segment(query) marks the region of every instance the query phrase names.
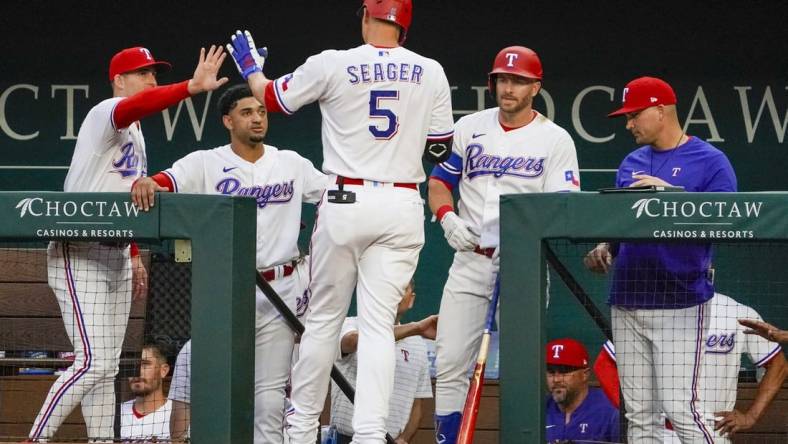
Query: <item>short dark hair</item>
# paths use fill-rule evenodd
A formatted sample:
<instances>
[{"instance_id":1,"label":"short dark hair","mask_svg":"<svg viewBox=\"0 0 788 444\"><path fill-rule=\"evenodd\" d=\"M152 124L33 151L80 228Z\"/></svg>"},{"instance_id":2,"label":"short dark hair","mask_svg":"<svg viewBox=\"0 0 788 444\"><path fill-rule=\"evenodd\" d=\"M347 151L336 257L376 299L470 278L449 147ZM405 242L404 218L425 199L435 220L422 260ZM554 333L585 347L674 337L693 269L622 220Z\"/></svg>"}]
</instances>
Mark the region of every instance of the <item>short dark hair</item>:
<instances>
[{"instance_id":1,"label":"short dark hair","mask_svg":"<svg viewBox=\"0 0 788 444\"><path fill-rule=\"evenodd\" d=\"M143 345L142 350L148 349L152 351L153 353L162 364L168 364L169 366L170 347L164 343L158 342L147 342Z\"/></svg>"},{"instance_id":2,"label":"short dark hair","mask_svg":"<svg viewBox=\"0 0 788 444\"><path fill-rule=\"evenodd\" d=\"M220 116L228 115L230 112L236 105L239 100L249 97L253 97L253 94L247 84L239 84L228 88L218 99L217 106Z\"/></svg>"}]
</instances>

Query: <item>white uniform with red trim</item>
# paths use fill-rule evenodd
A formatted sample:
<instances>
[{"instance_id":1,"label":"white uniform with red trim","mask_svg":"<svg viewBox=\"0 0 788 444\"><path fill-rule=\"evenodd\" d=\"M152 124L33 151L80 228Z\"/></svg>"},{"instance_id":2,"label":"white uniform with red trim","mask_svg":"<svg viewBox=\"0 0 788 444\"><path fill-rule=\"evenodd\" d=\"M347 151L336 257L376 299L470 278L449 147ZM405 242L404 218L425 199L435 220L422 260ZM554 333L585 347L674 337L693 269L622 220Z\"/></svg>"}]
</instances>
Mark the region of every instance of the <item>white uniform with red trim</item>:
<instances>
[{"instance_id":1,"label":"white uniform with red trim","mask_svg":"<svg viewBox=\"0 0 788 444\"><path fill-rule=\"evenodd\" d=\"M436 62L402 47L386 48L364 45L344 51L330 50L311 57L294 72L274 81L273 90L278 106L289 114L316 100L322 113L323 170L329 174L364 180L357 185L345 185L345 190L355 193L356 203L342 204L322 200L311 246L312 271L310 312L293 376L292 411L288 416L288 433L293 444L314 443L320 415L327 392L330 368L337 355L337 339L355 287L359 317L358 374L354 422L355 442L382 442L394 375L394 343L392 330L397 306L415 269L424 238L423 226L424 214L423 201L415 185L426 178L421 161L427 140L446 140L451 137L453 124L449 85L442 67Z\"/></svg>"},{"instance_id":2,"label":"white uniform with red trim","mask_svg":"<svg viewBox=\"0 0 788 444\"><path fill-rule=\"evenodd\" d=\"M120 437L125 442L156 442L156 440L169 440L170 436L170 419L172 412L172 401L168 399L165 403L155 411L147 414L141 414L135 409L134 404L135 400L131 400L123 403L120 410L121 420L121 426Z\"/></svg>"},{"instance_id":3,"label":"white uniform with red trim","mask_svg":"<svg viewBox=\"0 0 788 444\"><path fill-rule=\"evenodd\" d=\"M761 316L752 308L740 303L728 296L716 292L710 302L710 325L705 338L699 398L704 412L732 411L735 405L738 388L738 378L741 365L741 356L745 354L756 367L763 367L782 351L781 346L756 335L744 335L745 327L739 324L738 319L751 319L762 320ZM665 444L682 444L673 428L665 428L663 436ZM608 340L603 347L604 352L614 363L616 360L614 344ZM715 443L730 443L730 439L715 435ZM713 418L706 418L708 425L714 424ZM596 375L602 380L602 375Z\"/></svg>"},{"instance_id":4,"label":"white uniform with red trim","mask_svg":"<svg viewBox=\"0 0 788 444\"><path fill-rule=\"evenodd\" d=\"M757 335L747 335L743 333L746 328L737 322L738 319L751 319L762 320L761 316L752 308L742 304L723 294L715 293L710 305L711 311L710 327L705 340L705 351L702 363L700 398L703 412L733 411L735 405L738 388L738 377L741 364L741 356L746 355L755 366L762 367L778 354L782 352L780 345L769 341ZM665 443L681 443L675 431L665 429ZM717 435L714 442L718 444L731 442L729 438L722 438ZM706 418L709 423L713 422L713 418Z\"/></svg>"},{"instance_id":5,"label":"white uniform with red trim","mask_svg":"<svg viewBox=\"0 0 788 444\"><path fill-rule=\"evenodd\" d=\"M196 151L175 162L172 167L163 172L171 179L175 192L251 196L257 199L257 223L256 265L276 291L294 312L303 314L306 308L308 296L300 284L299 274L306 271L299 264L299 253L297 245L303 203L317 203L327 186L327 176L314 168L311 162L292 151L280 150L270 145L265 145L264 155L254 163L245 160L234 153L229 144L210 150ZM256 319L255 358L255 443L281 442L284 406L285 386L290 373L291 356L294 343L294 333L259 288L256 288L257 315Z\"/></svg>"},{"instance_id":6,"label":"white uniform with red trim","mask_svg":"<svg viewBox=\"0 0 788 444\"><path fill-rule=\"evenodd\" d=\"M51 242L48 249L48 280L58 300L66 330L74 347L75 361L53 384L30 432L30 438L44 440L52 436L71 411L81 403L89 437L112 439L115 407L114 378L118 371L118 364L129 315L131 296L131 265L128 247L106 246L91 242ZM137 121L126 128L115 129L112 117L115 107L124 98L116 97L102 101L90 110L79 131L75 149L64 187L65 192L129 192L134 180L146 174L147 165L144 139Z\"/></svg>"},{"instance_id":7,"label":"white uniform with red trim","mask_svg":"<svg viewBox=\"0 0 788 444\"><path fill-rule=\"evenodd\" d=\"M499 108L495 107L463 117L456 123L452 157L434 168L431 177L445 183L450 189L459 186L458 216L469 224L471 230L480 235L480 248L492 250L499 245L499 202L501 194L580 191L577 155L573 141L565 130L534 110L534 120L525 126L507 131L499 124ZM479 347L486 314L497 272L490 257L471 251L456 252L442 296L436 344L437 383L436 388L436 415L448 415L463 410L469 383L467 371L475 357Z\"/></svg>"}]
</instances>

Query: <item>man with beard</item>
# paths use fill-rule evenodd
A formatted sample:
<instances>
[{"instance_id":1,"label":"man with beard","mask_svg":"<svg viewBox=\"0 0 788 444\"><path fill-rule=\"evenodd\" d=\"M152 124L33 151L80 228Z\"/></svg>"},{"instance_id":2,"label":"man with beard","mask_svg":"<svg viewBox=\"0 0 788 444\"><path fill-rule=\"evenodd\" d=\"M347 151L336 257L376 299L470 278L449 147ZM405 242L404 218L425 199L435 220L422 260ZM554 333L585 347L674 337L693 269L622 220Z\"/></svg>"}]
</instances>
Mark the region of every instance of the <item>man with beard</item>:
<instances>
[{"instance_id":1,"label":"man with beard","mask_svg":"<svg viewBox=\"0 0 788 444\"><path fill-rule=\"evenodd\" d=\"M548 443L571 442L575 443L592 442L601 442L618 443L620 438L619 423L619 412L611 403L601 389L589 387L589 379L591 371L588 366L588 352L581 343L573 339L565 338L551 341L547 344L545 353L547 368L546 376L548 389L551 395L547 397L546 416L546 437Z\"/></svg>"},{"instance_id":2,"label":"man with beard","mask_svg":"<svg viewBox=\"0 0 788 444\"><path fill-rule=\"evenodd\" d=\"M488 81L489 91L499 105L464 117L456 123L451 157L433 169L429 182L429 205L443 229L449 245L456 251L442 298L437 336L436 435L438 442L451 444L455 442L469 383L467 372L479 347L486 315L498 268L492 256L499 243L499 196L506 193L557 192L580 191L577 156L574 143L566 131L532 108L532 102L541 89L542 67L537 54L528 47L514 46L502 49L496 57ZM455 212L452 190L459 187L459 211Z\"/></svg>"},{"instance_id":3,"label":"man with beard","mask_svg":"<svg viewBox=\"0 0 788 444\"><path fill-rule=\"evenodd\" d=\"M172 401L167 399L163 391L163 378L169 373L170 367L167 360L167 356L161 344L148 344L143 347L138 376L129 378L131 391L137 398L127 401L121 405L121 438L126 442L147 442L159 440L170 440L170 419L172 407Z\"/></svg>"}]
</instances>

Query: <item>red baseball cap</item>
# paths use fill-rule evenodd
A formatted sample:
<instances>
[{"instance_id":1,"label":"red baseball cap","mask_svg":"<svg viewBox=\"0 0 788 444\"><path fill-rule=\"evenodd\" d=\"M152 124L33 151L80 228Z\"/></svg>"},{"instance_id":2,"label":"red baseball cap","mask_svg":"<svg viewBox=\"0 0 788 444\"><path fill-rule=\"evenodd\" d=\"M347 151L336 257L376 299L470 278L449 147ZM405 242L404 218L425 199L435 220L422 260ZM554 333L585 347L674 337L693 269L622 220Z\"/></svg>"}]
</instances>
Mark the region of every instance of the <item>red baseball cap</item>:
<instances>
[{"instance_id":1,"label":"red baseball cap","mask_svg":"<svg viewBox=\"0 0 788 444\"><path fill-rule=\"evenodd\" d=\"M551 341L546 345L546 361L547 365L559 365L580 368L588 367L589 356L587 351L583 344L576 340L569 338L564 338Z\"/></svg>"},{"instance_id":2,"label":"red baseball cap","mask_svg":"<svg viewBox=\"0 0 788 444\"><path fill-rule=\"evenodd\" d=\"M640 77L628 83L623 91L622 103L622 107L608 115L608 117L616 117L627 113L639 111L653 106L662 105L673 105L677 103L676 96L671 86L666 82L658 78L652 77Z\"/></svg>"},{"instance_id":3,"label":"red baseball cap","mask_svg":"<svg viewBox=\"0 0 788 444\"><path fill-rule=\"evenodd\" d=\"M152 54L147 48L141 47L134 47L122 50L113 56L110 63L109 72L109 78L111 83L116 74L122 74L139 69L152 66L159 72L171 69L171 64L167 62L155 60Z\"/></svg>"}]
</instances>

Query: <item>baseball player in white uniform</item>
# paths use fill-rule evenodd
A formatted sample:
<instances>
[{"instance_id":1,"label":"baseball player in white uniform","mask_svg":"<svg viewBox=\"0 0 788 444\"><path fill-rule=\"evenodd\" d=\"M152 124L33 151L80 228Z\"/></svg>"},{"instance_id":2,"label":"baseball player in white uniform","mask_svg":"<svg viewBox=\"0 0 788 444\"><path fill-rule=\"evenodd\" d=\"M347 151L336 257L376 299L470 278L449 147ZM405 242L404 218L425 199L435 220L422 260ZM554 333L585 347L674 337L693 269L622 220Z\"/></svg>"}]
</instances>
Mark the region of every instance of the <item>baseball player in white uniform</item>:
<instances>
[{"instance_id":1,"label":"baseball player in white uniform","mask_svg":"<svg viewBox=\"0 0 788 444\"><path fill-rule=\"evenodd\" d=\"M157 344L146 344L142 350L140 364L139 375L129 379L131 391L137 397L122 404L120 409L121 421L120 437L125 442L149 442L159 440L170 440L170 418L172 410L172 401L165 396L163 390L163 378L169 373L170 367L167 361L166 352Z\"/></svg>"},{"instance_id":2,"label":"baseball player in white uniform","mask_svg":"<svg viewBox=\"0 0 788 444\"><path fill-rule=\"evenodd\" d=\"M532 101L541 88L542 66L536 52L521 46L513 46L500 50L495 59L489 77L489 87L499 106L463 117L456 124L451 158L434 168L429 181L429 206L442 225L447 242L456 252L442 298L436 348L437 383L436 388L436 439L442 443L455 443L469 384L467 371L478 349L497 271L492 256L499 243L499 196L506 193L579 191L578 161L574 144L568 133L532 108ZM455 213L452 190L459 186L459 213Z\"/></svg>"},{"instance_id":3,"label":"baseball player in white uniform","mask_svg":"<svg viewBox=\"0 0 788 444\"><path fill-rule=\"evenodd\" d=\"M415 292L411 283L407 288L404 296L397 309L397 322L394 328L396 344L395 384L390 402L389 415L386 421L386 429L398 444L406 444L412 440L418 428L422 413L422 400L433 397L432 392L426 342L424 338L435 339L438 317L433 315L416 322L400 324L400 319L415 303ZM336 361L336 366L349 381L356 381L357 365L358 319L349 317L343 323L340 339L341 357ZM353 405L335 383L331 385L331 416L330 423L335 426L338 433L338 444L348 444L353 436L352 420L355 410Z\"/></svg>"},{"instance_id":4,"label":"baseball player in white uniform","mask_svg":"<svg viewBox=\"0 0 788 444\"><path fill-rule=\"evenodd\" d=\"M313 56L292 73L270 82L262 73L262 57L249 36L238 32L233 38L232 55L256 96L272 110L292 114L304 105L317 101L322 113L323 171L330 175L332 184L321 202L312 241L310 290L312 296L305 333L300 343L300 357L293 371L292 409L288 413L288 434L293 444L314 444L319 420L327 392L330 369L335 358L341 326L356 287L359 322L358 366L356 413L353 420L354 443L381 443L385 438L385 425L394 376L395 362L393 328L397 306L416 267L424 239L424 207L417 185L426 178L421 161L423 155L438 160L447 154L453 126L449 85L441 65L401 46L412 18L412 0L366 0L362 9L362 34L365 44L343 51L329 50Z\"/></svg>"},{"instance_id":5,"label":"baseball player in white uniform","mask_svg":"<svg viewBox=\"0 0 788 444\"><path fill-rule=\"evenodd\" d=\"M704 340L704 355L699 397L703 406L703 411L713 412L715 418L706 418L709 423L713 422L717 432L714 443L730 443L731 435L752 428L762 416L781 387L788 373L788 366L780 345L755 335L744 334L745 328L737 322L737 318L762 319L753 308L742 304L730 297L716 292L710 302L710 326ZM754 401L746 413L734 410L738 386L738 378L743 354L756 366L765 369ZM618 406L618 375L614 366L612 371L606 371L604 376L597 373L600 384L614 403ZM671 423L667 420L663 434L664 444L681 444L680 440ZM603 347L604 358L616 362L615 345L608 340ZM661 424L666 416L657 411L653 413L655 420Z\"/></svg>"},{"instance_id":6,"label":"baseball player in white uniform","mask_svg":"<svg viewBox=\"0 0 788 444\"><path fill-rule=\"evenodd\" d=\"M136 252L136 246L110 239L110 242L51 242L48 249L48 280L58 300L66 330L74 347L75 361L53 384L29 434L30 441L43 441L51 437L74 408L81 403L89 437L96 439L112 439L115 407L114 381L127 325L132 294L140 298L146 294L147 274ZM64 192L128 192L136 179L146 175L147 163L145 144L139 121L143 117L156 113L192 95L215 89L227 82L227 78L217 79L216 75L226 55L221 47L212 46L207 52L203 48L193 77L189 80L167 86L157 86L156 70L169 67L168 63L155 60L149 50L141 47L129 48L117 53L110 62L109 77L114 97L104 100L90 110L80 128L72 161L65 180Z\"/></svg>"},{"instance_id":7,"label":"baseball player in white uniform","mask_svg":"<svg viewBox=\"0 0 788 444\"><path fill-rule=\"evenodd\" d=\"M172 167L151 177L138 180L132 189L132 200L145 211L153 204L153 192L158 191L249 196L257 200L257 235L256 264L259 271L295 313L300 296L297 275L299 253L297 244L303 202L317 203L327 187L327 176L316 170L311 162L292 151L282 150L262 142L269 126L265 106L254 98L246 84L229 88L220 98L218 104L223 121L230 134L231 143L211 150L196 151L175 162ZM295 335L284 319L258 287L256 291L255 386L255 444L282 442L285 387L289 374Z\"/></svg>"}]
</instances>

